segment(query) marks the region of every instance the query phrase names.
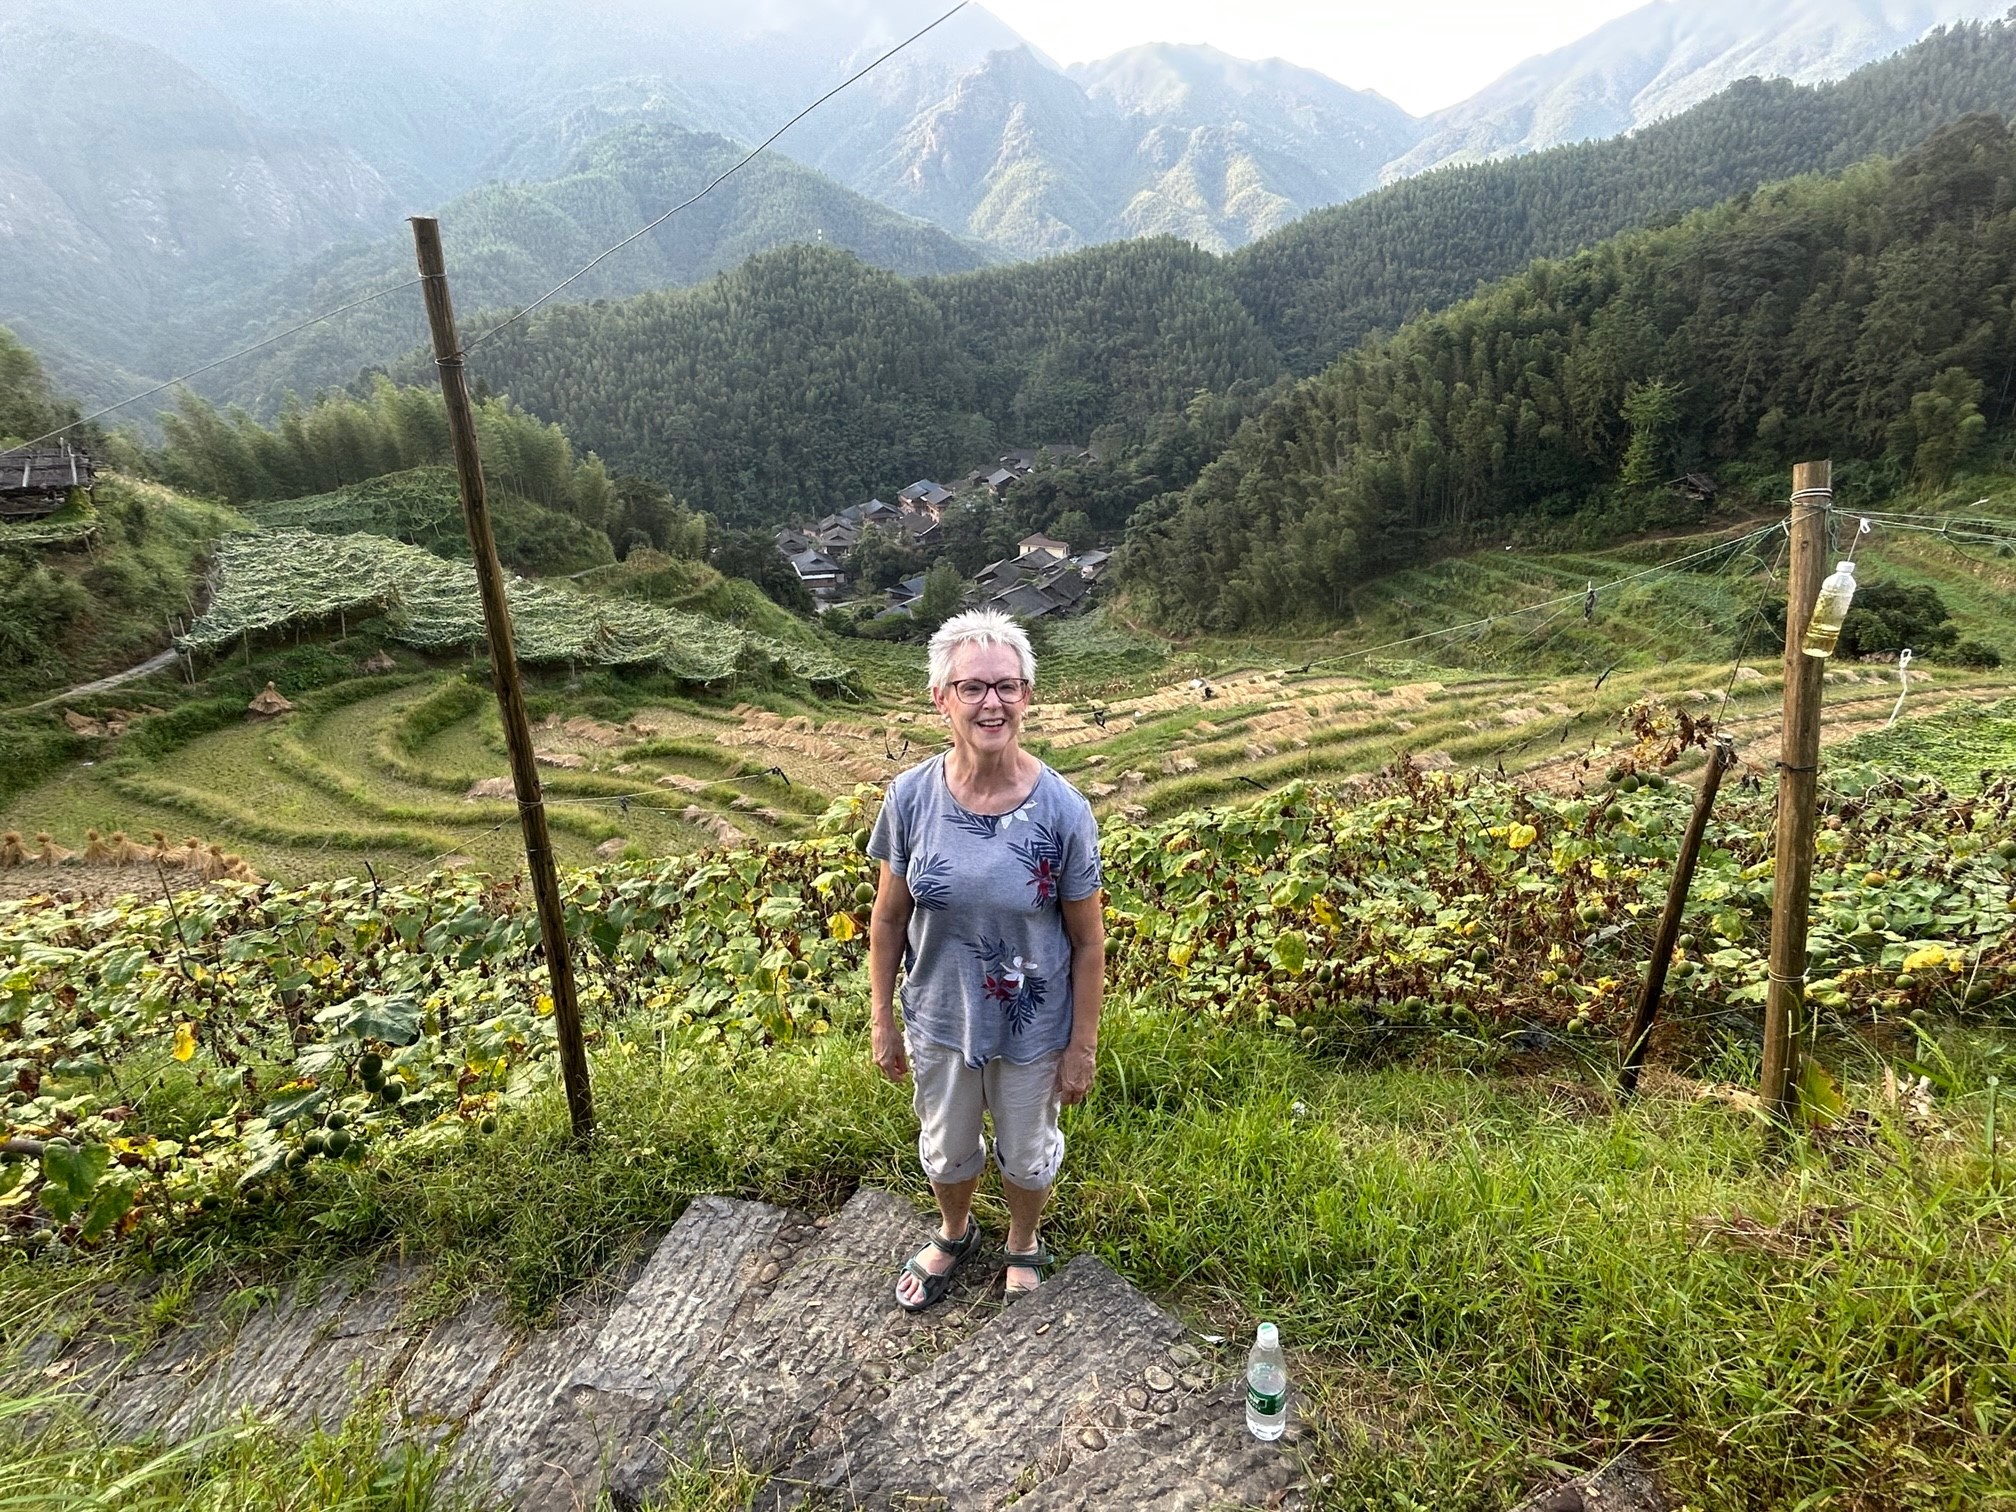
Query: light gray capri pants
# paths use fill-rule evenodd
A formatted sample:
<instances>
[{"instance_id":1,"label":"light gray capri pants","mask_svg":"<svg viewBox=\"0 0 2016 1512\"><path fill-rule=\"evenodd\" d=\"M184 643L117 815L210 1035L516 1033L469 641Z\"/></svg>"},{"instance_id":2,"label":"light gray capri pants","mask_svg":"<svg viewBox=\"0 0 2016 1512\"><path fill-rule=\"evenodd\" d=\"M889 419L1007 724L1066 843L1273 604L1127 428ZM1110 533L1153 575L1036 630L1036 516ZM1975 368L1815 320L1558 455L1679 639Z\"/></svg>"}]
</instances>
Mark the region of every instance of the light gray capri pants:
<instances>
[{"instance_id":1,"label":"light gray capri pants","mask_svg":"<svg viewBox=\"0 0 2016 1512\"><path fill-rule=\"evenodd\" d=\"M983 1127L983 1115L993 1115L995 1161L1004 1180L1026 1190L1042 1190L1052 1185L1061 1166L1066 1143L1058 1125L1061 1105L1056 1083L1061 1050L1021 1066L999 1057L974 1070L959 1050L917 1041L906 1033L905 1046L913 1079L913 1108L920 1122L919 1157L927 1178L936 1185L956 1185L979 1177L986 1168L989 1148Z\"/></svg>"}]
</instances>

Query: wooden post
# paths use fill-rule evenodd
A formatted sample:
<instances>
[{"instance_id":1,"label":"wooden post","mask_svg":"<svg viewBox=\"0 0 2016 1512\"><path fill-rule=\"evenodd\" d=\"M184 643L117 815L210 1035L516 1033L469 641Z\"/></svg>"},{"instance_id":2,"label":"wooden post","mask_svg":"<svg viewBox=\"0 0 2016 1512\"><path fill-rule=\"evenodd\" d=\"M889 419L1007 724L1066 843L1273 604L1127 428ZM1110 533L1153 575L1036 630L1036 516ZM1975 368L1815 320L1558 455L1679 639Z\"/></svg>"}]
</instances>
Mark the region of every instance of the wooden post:
<instances>
[{"instance_id":1,"label":"wooden post","mask_svg":"<svg viewBox=\"0 0 2016 1512\"><path fill-rule=\"evenodd\" d=\"M1775 827L1775 870L1760 1096L1767 1114L1784 1124L1794 1111L1798 1036L1803 1025L1810 884L1814 861L1815 811L1824 671L1828 660L1803 654L1804 633L1826 571L1827 516L1831 506L1831 461L1796 465L1789 528L1788 606L1784 658L1783 719Z\"/></svg>"},{"instance_id":2,"label":"wooden post","mask_svg":"<svg viewBox=\"0 0 2016 1512\"><path fill-rule=\"evenodd\" d=\"M412 223L430 330L444 398L464 514L480 590L492 666L551 985L563 1081L573 1134L583 1140L593 1132L594 1117L581 1024L555 864L521 684L503 574L496 554L465 371L446 274L438 220L414 216Z\"/></svg>"},{"instance_id":3,"label":"wooden post","mask_svg":"<svg viewBox=\"0 0 2016 1512\"><path fill-rule=\"evenodd\" d=\"M1681 924L1710 813L1724 772L1734 761L1734 745L1728 737L1717 737L1711 749L1689 826L1681 842L1665 908L1658 927L1651 960L1631 1024L1624 1039L1620 1065L1619 1095L1626 1099L1634 1096Z\"/></svg>"}]
</instances>

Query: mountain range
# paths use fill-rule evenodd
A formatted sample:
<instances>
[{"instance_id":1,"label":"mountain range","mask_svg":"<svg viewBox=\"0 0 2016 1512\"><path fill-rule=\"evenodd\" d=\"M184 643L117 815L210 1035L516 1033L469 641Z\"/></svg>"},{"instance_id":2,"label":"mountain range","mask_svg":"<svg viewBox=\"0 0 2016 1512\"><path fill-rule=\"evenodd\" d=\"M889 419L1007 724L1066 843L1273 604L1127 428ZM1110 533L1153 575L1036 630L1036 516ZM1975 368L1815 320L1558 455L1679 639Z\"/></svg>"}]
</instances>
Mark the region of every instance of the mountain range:
<instances>
[{"instance_id":1,"label":"mountain range","mask_svg":"<svg viewBox=\"0 0 2016 1512\"><path fill-rule=\"evenodd\" d=\"M630 0L597 0L591 14L518 0L447 0L421 7L384 0L35 0L0 28L0 63L11 76L65 80L64 89L10 92L0 103L0 318L40 349L60 382L89 398L209 358L276 328L259 313L356 293L404 266L399 214L438 207L471 302L519 302L733 159L734 151L912 31L929 13L908 0L768 0L731 10ZM684 215L572 293L596 298L696 280L766 247L822 238L899 273L933 272L1164 233L1219 252L1243 246L1400 176L1637 129L1751 71L1831 78L1944 22L2001 8L2001 0L1658 0L1567 48L1521 65L1471 101L1420 120L1379 96L1282 61L1247 62L1207 47L1152 43L1094 63L1060 67L984 10L971 6L797 127L707 215ZM388 356L369 321L320 368L326 381ZM240 380L233 392L270 407L271 383Z\"/></svg>"}]
</instances>

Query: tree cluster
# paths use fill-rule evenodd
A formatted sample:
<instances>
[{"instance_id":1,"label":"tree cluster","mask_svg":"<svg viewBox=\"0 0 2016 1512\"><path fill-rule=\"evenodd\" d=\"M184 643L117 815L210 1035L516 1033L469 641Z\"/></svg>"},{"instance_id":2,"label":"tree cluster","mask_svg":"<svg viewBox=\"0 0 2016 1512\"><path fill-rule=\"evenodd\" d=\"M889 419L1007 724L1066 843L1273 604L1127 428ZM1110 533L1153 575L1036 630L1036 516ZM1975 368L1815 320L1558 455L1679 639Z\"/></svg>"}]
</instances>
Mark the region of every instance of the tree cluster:
<instances>
[{"instance_id":1,"label":"tree cluster","mask_svg":"<svg viewBox=\"0 0 2016 1512\"><path fill-rule=\"evenodd\" d=\"M1280 372L1270 345L1225 286L1217 261L1191 247L1161 240L1121 244L1043 263L923 281L903 280L829 247L794 247L760 257L698 289L543 311L483 347L477 365L494 387L559 424L622 469L648 474L728 524L757 524L820 514L920 476L955 476L1012 444L1085 441L1100 425L1149 425L1160 411L1181 409L1198 391L1262 385Z\"/></svg>"},{"instance_id":2,"label":"tree cluster","mask_svg":"<svg viewBox=\"0 0 2016 1512\"><path fill-rule=\"evenodd\" d=\"M1737 199L1665 229L1627 234L1562 262L1542 262L1473 299L1355 351L1257 414L1187 492L1136 515L1124 578L1143 607L1173 628L1223 630L1341 613L1352 582L1480 525L1569 515L1605 499L1626 506L1676 474L1738 461L1776 469L1803 455L1863 459L1939 482L2009 410L2016 360L2008 274L2016 259L2016 140L2002 119L1976 115L1945 129L1896 163L1868 162L1835 179L1804 178Z\"/></svg>"},{"instance_id":3,"label":"tree cluster","mask_svg":"<svg viewBox=\"0 0 2016 1512\"><path fill-rule=\"evenodd\" d=\"M1662 225L1763 184L1811 172L1838 172L1871 156L1904 153L1941 126L1972 112L2016 113L2016 24L1957 25L1836 82L1814 86L1748 78L1681 114L1626 136L1501 161L1433 172L1302 218L1232 255L1227 268L1238 295L1297 374L1312 374L1371 335L1471 296L1480 283L1513 274L1537 257L1559 257L1631 228Z\"/></svg>"}]
</instances>

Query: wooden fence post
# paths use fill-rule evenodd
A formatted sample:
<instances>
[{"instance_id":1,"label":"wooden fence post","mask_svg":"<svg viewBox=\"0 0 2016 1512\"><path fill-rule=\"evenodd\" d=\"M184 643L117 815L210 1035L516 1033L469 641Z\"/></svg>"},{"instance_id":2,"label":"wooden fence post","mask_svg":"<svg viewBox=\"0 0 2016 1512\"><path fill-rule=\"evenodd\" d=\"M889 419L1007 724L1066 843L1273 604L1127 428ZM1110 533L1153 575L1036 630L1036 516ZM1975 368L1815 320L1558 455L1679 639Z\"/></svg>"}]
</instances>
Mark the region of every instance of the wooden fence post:
<instances>
[{"instance_id":1,"label":"wooden fence post","mask_svg":"<svg viewBox=\"0 0 2016 1512\"><path fill-rule=\"evenodd\" d=\"M1827 520L1832 504L1831 462L1819 461L1795 466L1789 524L1788 604L1784 656L1783 717L1776 812L1774 886L1760 1095L1765 1111L1777 1122L1789 1123L1796 1101L1798 1037L1803 1025L1809 897L1814 858L1815 813L1825 659L1804 655L1802 642L1826 569Z\"/></svg>"},{"instance_id":2,"label":"wooden fence post","mask_svg":"<svg viewBox=\"0 0 2016 1512\"><path fill-rule=\"evenodd\" d=\"M481 595L490 654L554 1004L560 1063L572 1130L577 1139L585 1139L594 1129L594 1115L564 912L521 684L504 578L495 549L464 362L447 281L438 220L414 216L412 223L435 356L442 388L464 514Z\"/></svg>"},{"instance_id":3,"label":"wooden fence post","mask_svg":"<svg viewBox=\"0 0 2016 1512\"><path fill-rule=\"evenodd\" d=\"M1728 737L1717 737L1712 745L1690 822L1681 842L1665 908L1660 921L1641 994L1623 1044L1620 1061L1619 1094L1624 1100L1634 1096L1683 917L1707 824L1723 774L1734 761L1734 746Z\"/></svg>"}]
</instances>

